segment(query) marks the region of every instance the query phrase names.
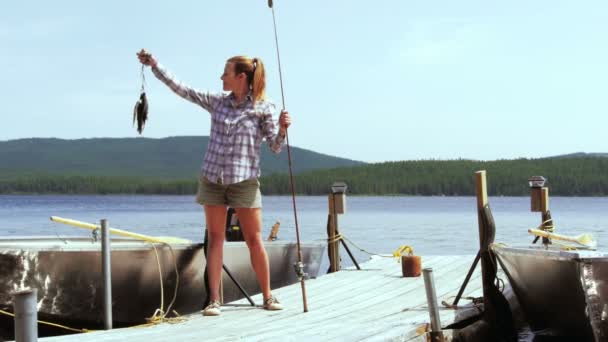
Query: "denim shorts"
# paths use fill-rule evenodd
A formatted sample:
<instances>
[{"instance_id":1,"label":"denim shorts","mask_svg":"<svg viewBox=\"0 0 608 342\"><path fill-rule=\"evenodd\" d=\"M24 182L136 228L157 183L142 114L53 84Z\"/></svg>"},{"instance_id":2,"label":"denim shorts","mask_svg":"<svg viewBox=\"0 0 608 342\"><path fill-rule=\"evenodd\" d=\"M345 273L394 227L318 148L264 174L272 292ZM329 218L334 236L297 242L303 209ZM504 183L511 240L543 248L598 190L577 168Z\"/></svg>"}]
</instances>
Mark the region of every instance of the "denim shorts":
<instances>
[{"instance_id":1,"label":"denim shorts","mask_svg":"<svg viewBox=\"0 0 608 342\"><path fill-rule=\"evenodd\" d=\"M252 178L238 183L230 184L223 184L212 182L203 176L200 176L198 189L196 197L196 202L202 205L226 205L233 208L261 208L262 204L260 188L260 184L257 178Z\"/></svg>"}]
</instances>

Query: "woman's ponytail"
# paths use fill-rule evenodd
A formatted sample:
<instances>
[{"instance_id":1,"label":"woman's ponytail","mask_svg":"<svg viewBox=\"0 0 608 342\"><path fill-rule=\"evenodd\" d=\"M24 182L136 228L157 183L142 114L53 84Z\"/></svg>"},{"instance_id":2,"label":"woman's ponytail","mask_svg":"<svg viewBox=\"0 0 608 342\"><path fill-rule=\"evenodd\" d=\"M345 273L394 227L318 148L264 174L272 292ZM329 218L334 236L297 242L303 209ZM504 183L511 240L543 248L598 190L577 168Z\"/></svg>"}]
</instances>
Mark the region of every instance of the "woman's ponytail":
<instances>
[{"instance_id":1,"label":"woman's ponytail","mask_svg":"<svg viewBox=\"0 0 608 342\"><path fill-rule=\"evenodd\" d=\"M265 74L264 65L260 58L252 58L253 69L253 79L251 83L252 93L253 91L253 96L255 101L264 100L265 98Z\"/></svg>"},{"instance_id":2,"label":"woman's ponytail","mask_svg":"<svg viewBox=\"0 0 608 342\"><path fill-rule=\"evenodd\" d=\"M244 56L234 56L227 61L234 64L235 73L245 73L255 102L258 101L265 100L265 71L263 63L260 58L251 58Z\"/></svg>"}]
</instances>

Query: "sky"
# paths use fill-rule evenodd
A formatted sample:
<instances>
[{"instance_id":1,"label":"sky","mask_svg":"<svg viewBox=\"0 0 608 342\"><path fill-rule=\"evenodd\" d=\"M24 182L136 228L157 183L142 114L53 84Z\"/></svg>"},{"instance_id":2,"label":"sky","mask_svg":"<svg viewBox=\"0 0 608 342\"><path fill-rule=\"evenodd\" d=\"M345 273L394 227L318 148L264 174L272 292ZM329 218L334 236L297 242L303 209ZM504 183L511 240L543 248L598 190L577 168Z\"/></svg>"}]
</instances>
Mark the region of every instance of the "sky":
<instances>
[{"instance_id":1,"label":"sky","mask_svg":"<svg viewBox=\"0 0 608 342\"><path fill-rule=\"evenodd\" d=\"M543 157L576 152L608 152L606 132L608 125L608 1L517 0L500 2L476 1L444 1L274 0L280 51L285 103L294 120L289 132L291 145L326 154L368 162L428 159L468 159L487 160ZM0 13L0 141L41 136L68 139L103 137L139 137L132 125L132 111L141 87L140 66L134 53L144 47L181 81L196 88L222 91L220 78L226 58L243 54L262 58L267 69L268 97L282 108L272 13L265 0L179 1L59 1L5 2ZM146 69L146 90L150 105L149 118L142 136L150 138L210 134L209 113L173 94Z\"/></svg>"}]
</instances>

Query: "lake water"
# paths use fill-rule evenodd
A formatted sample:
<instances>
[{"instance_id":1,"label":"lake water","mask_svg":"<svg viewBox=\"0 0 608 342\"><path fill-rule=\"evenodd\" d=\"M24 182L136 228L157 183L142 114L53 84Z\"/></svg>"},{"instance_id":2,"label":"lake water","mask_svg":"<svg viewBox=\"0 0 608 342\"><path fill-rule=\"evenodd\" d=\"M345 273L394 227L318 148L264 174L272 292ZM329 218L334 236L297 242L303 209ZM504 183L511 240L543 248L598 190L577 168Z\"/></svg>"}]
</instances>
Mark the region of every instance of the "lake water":
<instances>
[{"instance_id":1,"label":"lake water","mask_svg":"<svg viewBox=\"0 0 608 342\"><path fill-rule=\"evenodd\" d=\"M49 216L59 216L94 223L103 218L107 219L112 227L155 236L176 236L202 242L205 221L203 209L194 202L193 196L165 196L95 195L89 196L47 195L0 196L0 236L48 235L55 236L90 236L90 231L51 222ZM361 248L373 253L391 253L401 245L412 245L417 255L475 254L479 247L476 208L476 199L472 197L348 197L347 202L347 212L339 217L339 228L343 234ZM550 208L558 233L572 235L592 232L598 240L598 248L606 251L608 244L608 198L587 198L555 197L550 199ZM526 230L538 226L541 221L540 213L531 213L529 197L489 197L497 228L496 241L511 244L523 244L531 242L533 238ZM298 218L301 240L305 241L326 239L328 200L326 196L297 197ZM264 196L263 201L263 237L268 236L271 227L277 220L281 221L279 240L295 240L295 227L291 196ZM351 250L359 262L364 262L370 256L351 244ZM524 330L520 335L520 341L532 341L535 335ZM352 265L346 253L342 251L343 266ZM329 265L326 258L321 268L323 274Z\"/></svg>"},{"instance_id":2,"label":"lake water","mask_svg":"<svg viewBox=\"0 0 608 342\"><path fill-rule=\"evenodd\" d=\"M51 222L49 216L59 216L94 223L103 218L108 219L110 226L149 235L176 236L202 242L205 218L202 208L194 202L193 196L90 195L34 195L12 196L0 196L0 236L46 235L73 236L89 236L90 231ZM475 197L353 197L347 197L347 212L339 217L339 227L342 233L359 247L373 253L390 253L401 245L411 245L418 255L476 254L478 247L478 233ZM552 197L549 203L557 232L573 235L589 232L594 234L598 240L600 249L605 249L608 244L608 197ZM489 197L497 228L496 241L510 244L527 243L532 240L526 229L538 226L541 221L540 213L530 212L530 201L528 197ZM301 241L326 239L328 200L326 196L302 196L296 198ZM295 240L295 227L291 196L264 196L263 201L263 236L267 237L274 221L281 220L279 238L283 240ZM350 247L358 261L365 261L369 256L355 247ZM345 266L350 264L348 256L342 252Z\"/></svg>"}]
</instances>

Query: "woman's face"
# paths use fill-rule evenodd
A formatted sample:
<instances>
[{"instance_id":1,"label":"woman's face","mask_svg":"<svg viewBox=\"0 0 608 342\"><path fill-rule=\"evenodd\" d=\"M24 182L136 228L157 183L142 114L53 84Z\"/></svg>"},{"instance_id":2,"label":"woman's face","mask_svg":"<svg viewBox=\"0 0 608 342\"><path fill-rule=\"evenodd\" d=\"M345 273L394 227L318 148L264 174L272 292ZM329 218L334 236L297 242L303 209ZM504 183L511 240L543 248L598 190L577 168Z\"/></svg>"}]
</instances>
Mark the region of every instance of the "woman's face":
<instances>
[{"instance_id":1,"label":"woman's face","mask_svg":"<svg viewBox=\"0 0 608 342\"><path fill-rule=\"evenodd\" d=\"M238 78L234 71L234 64L228 61L225 65L224 72L221 77L221 79L223 82L223 90L226 91L232 91L236 88L238 80Z\"/></svg>"}]
</instances>

